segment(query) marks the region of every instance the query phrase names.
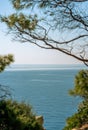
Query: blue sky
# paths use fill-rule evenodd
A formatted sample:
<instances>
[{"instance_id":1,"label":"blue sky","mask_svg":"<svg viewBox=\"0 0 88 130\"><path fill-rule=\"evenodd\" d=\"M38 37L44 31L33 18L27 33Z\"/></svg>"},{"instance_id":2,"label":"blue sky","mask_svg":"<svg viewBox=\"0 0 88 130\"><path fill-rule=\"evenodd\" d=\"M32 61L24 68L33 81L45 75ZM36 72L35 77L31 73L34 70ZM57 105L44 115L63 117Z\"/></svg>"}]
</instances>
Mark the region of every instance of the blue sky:
<instances>
[{"instance_id":1,"label":"blue sky","mask_svg":"<svg viewBox=\"0 0 88 130\"><path fill-rule=\"evenodd\" d=\"M3 55L1 54L6 54L10 53L14 55L15 59L15 64L70 64L81 63L79 62L73 58L65 55L65 54L59 52L54 50L46 50L42 49L30 44L30 43L21 44L21 43L13 41L12 40L11 36L6 34L6 30L7 31L5 26L4 25L0 23L0 54ZM5 1L3 0L0 5L0 14L2 14L6 15L12 12L12 8L11 8L9 0L5 0Z\"/></svg>"}]
</instances>

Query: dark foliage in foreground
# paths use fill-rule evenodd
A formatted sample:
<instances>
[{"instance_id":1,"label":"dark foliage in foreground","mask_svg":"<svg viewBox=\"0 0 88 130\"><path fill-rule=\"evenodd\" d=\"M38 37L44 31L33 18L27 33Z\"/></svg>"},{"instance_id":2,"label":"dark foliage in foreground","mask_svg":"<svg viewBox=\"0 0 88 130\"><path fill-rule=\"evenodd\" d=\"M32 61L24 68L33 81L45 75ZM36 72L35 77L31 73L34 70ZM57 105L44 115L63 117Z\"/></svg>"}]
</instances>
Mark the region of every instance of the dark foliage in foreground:
<instances>
[{"instance_id":1,"label":"dark foliage in foreground","mask_svg":"<svg viewBox=\"0 0 88 130\"><path fill-rule=\"evenodd\" d=\"M82 102L79 104L78 108L77 113L76 113L70 117L68 119L67 117L67 122L66 127L62 130L72 130L74 128L79 128L86 124L88 124L88 70L82 70L76 75L75 80L75 87L73 88L74 89L69 91L71 95L76 96L78 96L82 98Z\"/></svg>"},{"instance_id":2,"label":"dark foliage in foreground","mask_svg":"<svg viewBox=\"0 0 88 130\"><path fill-rule=\"evenodd\" d=\"M35 116L32 111L31 106L28 105L24 103L19 103L15 101L7 100L1 100L0 103L0 130L43 130L42 126L39 125L35 118Z\"/></svg>"}]
</instances>

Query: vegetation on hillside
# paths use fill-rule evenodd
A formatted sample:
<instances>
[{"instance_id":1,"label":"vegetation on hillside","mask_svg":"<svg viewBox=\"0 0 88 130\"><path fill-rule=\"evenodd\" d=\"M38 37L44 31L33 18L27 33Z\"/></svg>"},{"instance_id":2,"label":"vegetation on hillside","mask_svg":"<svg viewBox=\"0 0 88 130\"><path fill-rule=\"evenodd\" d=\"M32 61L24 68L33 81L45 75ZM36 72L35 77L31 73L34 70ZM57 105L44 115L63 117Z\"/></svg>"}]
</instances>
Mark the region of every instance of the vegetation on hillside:
<instances>
[{"instance_id":1,"label":"vegetation on hillside","mask_svg":"<svg viewBox=\"0 0 88 130\"><path fill-rule=\"evenodd\" d=\"M67 119L66 123L67 123L63 130L72 130L74 128L78 128L82 127L82 125L88 124L88 70L82 70L76 75L75 80L75 84L74 89L69 91L70 95L76 96L80 96L78 97L82 98L82 102L79 104L78 108L77 113L76 113L70 117L68 118Z\"/></svg>"},{"instance_id":2,"label":"vegetation on hillside","mask_svg":"<svg viewBox=\"0 0 88 130\"><path fill-rule=\"evenodd\" d=\"M43 130L43 129L42 125L39 124L35 118L35 113L34 115L30 105L28 105L22 102L20 103L16 102L18 101L6 100L1 100L0 103L0 130Z\"/></svg>"}]
</instances>

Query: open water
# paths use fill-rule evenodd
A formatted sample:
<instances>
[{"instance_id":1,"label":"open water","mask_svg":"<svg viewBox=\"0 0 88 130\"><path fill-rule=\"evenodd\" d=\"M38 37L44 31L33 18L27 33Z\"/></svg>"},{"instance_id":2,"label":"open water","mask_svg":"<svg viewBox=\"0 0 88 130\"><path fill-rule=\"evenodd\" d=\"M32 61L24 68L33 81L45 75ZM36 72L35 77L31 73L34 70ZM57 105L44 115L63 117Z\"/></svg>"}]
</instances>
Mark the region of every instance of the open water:
<instances>
[{"instance_id":1,"label":"open water","mask_svg":"<svg viewBox=\"0 0 88 130\"><path fill-rule=\"evenodd\" d=\"M33 111L38 115L43 115L44 119L44 126L46 129L47 130L62 130L66 123L66 119L69 115L70 116L76 112L77 108L77 106L80 100L79 98L75 98L68 95L68 90L73 88L74 86L74 78L80 69L82 69L86 68L85 66L81 65L13 65L8 68L4 72L0 74L0 84L3 84L12 88L12 92L13 98L19 101L24 101L32 105L33 107Z\"/></svg>"}]
</instances>

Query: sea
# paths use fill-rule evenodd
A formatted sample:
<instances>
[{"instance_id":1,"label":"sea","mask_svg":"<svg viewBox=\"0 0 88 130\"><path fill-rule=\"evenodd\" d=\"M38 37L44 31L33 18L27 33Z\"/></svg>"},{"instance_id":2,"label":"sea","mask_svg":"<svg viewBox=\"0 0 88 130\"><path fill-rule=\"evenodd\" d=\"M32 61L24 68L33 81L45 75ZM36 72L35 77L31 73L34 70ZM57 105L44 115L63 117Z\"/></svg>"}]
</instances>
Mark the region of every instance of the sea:
<instances>
[{"instance_id":1,"label":"sea","mask_svg":"<svg viewBox=\"0 0 88 130\"><path fill-rule=\"evenodd\" d=\"M77 112L77 107L80 102L80 97L71 97L68 93L69 90L73 88L74 88L74 82L75 76L79 71L83 69L87 69L87 67L83 65L38 65L18 64L20 65L13 64L6 68L6 69L4 72L0 73L0 84L7 86L9 86L9 87L11 91L13 100L17 100L18 102L23 101L30 104L32 106L33 112L37 115L42 115L44 119L44 128L47 130L62 130L66 124L66 119L71 116L76 112Z\"/></svg>"}]
</instances>

